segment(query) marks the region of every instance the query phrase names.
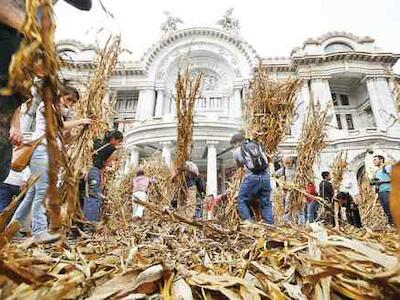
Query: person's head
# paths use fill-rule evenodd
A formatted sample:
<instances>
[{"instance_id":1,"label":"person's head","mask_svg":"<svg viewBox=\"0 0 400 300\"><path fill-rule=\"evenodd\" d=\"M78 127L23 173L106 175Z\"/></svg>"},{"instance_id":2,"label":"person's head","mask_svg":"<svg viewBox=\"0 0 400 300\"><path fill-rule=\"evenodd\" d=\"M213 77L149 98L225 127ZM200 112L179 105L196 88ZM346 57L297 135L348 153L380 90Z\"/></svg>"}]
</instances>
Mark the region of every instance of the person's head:
<instances>
[{"instance_id":1,"label":"person's head","mask_svg":"<svg viewBox=\"0 0 400 300\"><path fill-rule=\"evenodd\" d=\"M384 165L385 159L382 155L375 155L373 158L373 162L375 166L380 167Z\"/></svg>"},{"instance_id":2,"label":"person's head","mask_svg":"<svg viewBox=\"0 0 400 300\"><path fill-rule=\"evenodd\" d=\"M44 61L44 55L41 53L38 53L34 59L33 66L33 72L35 75L36 76L42 78L45 74L44 64L43 59Z\"/></svg>"},{"instance_id":3,"label":"person's head","mask_svg":"<svg viewBox=\"0 0 400 300\"><path fill-rule=\"evenodd\" d=\"M326 171L323 171L321 174L322 179L327 180L331 180L332 178L330 172Z\"/></svg>"},{"instance_id":4,"label":"person's head","mask_svg":"<svg viewBox=\"0 0 400 300\"><path fill-rule=\"evenodd\" d=\"M143 176L145 173L143 169L138 169L136 173L136 176Z\"/></svg>"},{"instance_id":5,"label":"person's head","mask_svg":"<svg viewBox=\"0 0 400 300\"><path fill-rule=\"evenodd\" d=\"M348 199L346 198L348 198L345 192L338 192L336 196L336 198L341 202L339 203L344 204L346 203Z\"/></svg>"},{"instance_id":6,"label":"person's head","mask_svg":"<svg viewBox=\"0 0 400 300\"><path fill-rule=\"evenodd\" d=\"M59 96L59 103L62 107L69 108L73 106L80 98L80 97L79 93L77 89L71 86L65 85L61 90Z\"/></svg>"},{"instance_id":7,"label":"person's head","mask_svg":"<svg viewBox=\"0 0 400 300\"><path fill-rule=\"evenodd\" d=\"M240 132L236 133L232 136L230 140L230 144L235 148L239 147L244 140L244 136L243 132Z\"/></svg>"},{"instance_id":8,"label":"person's head","mask_svg":"<svg viewBox=\"0 0 400 300\"><path fill-rule=\"evenodd\" d=\"M114 131L107 132L106 136L105 138L107 142L111 145L115 147L117 147L121 145L123 141L123 133L117 130L112 130Z\"/></svg>"},{"instance_id":9,"label":"person's head","mask_svg":"<svg viewBox=\"0 0 400 300\"><path fill-rule=\"evenodd\" d=\"M293 166L294 162L293 158L291 157L286 157L283 159L283 163L284 167L289 168Z\"/></svg>"}]
</instances>

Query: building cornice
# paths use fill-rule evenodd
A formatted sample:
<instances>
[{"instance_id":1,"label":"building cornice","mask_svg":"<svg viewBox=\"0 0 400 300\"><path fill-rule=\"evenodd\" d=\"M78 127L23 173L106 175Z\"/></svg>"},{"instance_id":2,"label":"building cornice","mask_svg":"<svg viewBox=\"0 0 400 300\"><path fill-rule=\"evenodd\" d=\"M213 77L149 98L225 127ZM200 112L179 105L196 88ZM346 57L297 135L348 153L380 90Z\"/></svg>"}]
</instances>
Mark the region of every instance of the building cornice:
<instances>
[{"instance_id":1,"label":"building cornice","mask_svg":"<svg viewBox=\"0 0 400 300\"><path fill-rule=\"evenodd\" d=\"M327 33L316 38L311 38L307 39L304 43L304 45L311 44L320 45L324 43L326 41L332 38L342 37L343 38L347 38L354 41L354 42L361 43L371 43L375 42L375 40L369 36L359 37L351 33L343 31L332 31Z\"/></svg>"},{"instance_id":2,"label":"building cornice","mask_svg":"<svg viewBox=\"0 0 400 300\"><path fill-rule=\"evenodd\" d=\"M392 66L397 62L400 57L400 54L386 53L375 53L355 51L350 51L348 52L338 52L326 54L311 55L297 56L296 55L292 56L291 65L295 67L302 65L319 64L328 62L341 61L356 61L380 63L386 63Z\"/></svg>"}]
</instances>

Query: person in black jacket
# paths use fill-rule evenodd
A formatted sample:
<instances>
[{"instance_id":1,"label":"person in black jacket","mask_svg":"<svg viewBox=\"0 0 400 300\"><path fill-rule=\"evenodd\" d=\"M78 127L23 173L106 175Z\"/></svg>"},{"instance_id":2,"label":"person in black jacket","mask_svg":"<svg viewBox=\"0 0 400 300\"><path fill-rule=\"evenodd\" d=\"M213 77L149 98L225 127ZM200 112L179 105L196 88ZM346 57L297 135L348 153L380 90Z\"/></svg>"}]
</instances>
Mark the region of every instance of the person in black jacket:
<instances>
[{"instance_id":1,"label":"person in black jacket","mask_svg":"<svg viewBox=\"0 0 400 300\"><path fill-rule=\"evenodd\" d=\"M325 171L321 173L322 180L319 185L319 192L320 196L324 199L326 203L329 207L329 209L326 209L323 218L327 224L331 224L334 222L333 217L333 205L332 201L334 196L334 191L332 183L330 182L332 178L332 177L330 173L331 172Z\"/></svg>"},{"instance_id":2,"label":"person in black jacket","mask_svg":"<svg viewBox=\"0 0 400 300\"><path fill-rule=\"evenodd\" d=\"M102 199L101 196L101 174L109 159L114 152L121 144L123 140L123 136L122 132L116 130L107 133L104 140L95 140L94 143L93 166L89 170L86 180L86 191L83 203L83 211L85 218L89 221L96 223L100 222L101 216Z\"/></svg>"},{"instance_id":3,"label":"person in black jacket","mask_svg":"<svg viewBox=\"0 0 400 300\"><path fill-rule=\"evenodd\" d=\"M25 0L0 0L0 90L8 85L9 69L12 57L16 52L23 37L22 30L26 15L25 12ZM19 123L20 115L19 106L26 100L16 93L9 95L0 95L0 157L2 158L0 162L0 184L7 177L10 170L10 166L12 155L12 145L19 145L22 140L22 136ZM92 0L66 0L66 2L81 10L90 10L92 5Z\"/></svg>"},{"instance_id":4,"label":"person in black jacket","mask_svg":"<svg viewBox=\"0 0 400 300\"><path fill-rule=\"evenodd\" d=\"M358 207L350 193L346 192L339 192L334 199L334 224L335 228L339 228L340 220L345 221L350 224L356 227L361 228L362 226L360 214Z\"/></svg>"}]
</instances>

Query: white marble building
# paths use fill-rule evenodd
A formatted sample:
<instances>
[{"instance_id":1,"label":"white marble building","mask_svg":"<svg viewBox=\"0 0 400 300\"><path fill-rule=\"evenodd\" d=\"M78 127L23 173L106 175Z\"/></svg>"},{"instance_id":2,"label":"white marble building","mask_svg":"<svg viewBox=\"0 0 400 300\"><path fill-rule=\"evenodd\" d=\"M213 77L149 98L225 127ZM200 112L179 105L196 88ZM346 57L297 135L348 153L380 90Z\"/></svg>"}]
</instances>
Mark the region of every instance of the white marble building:
<instances>
[{"instance_id":1,"label":"white marble building","mask_svg":"<svg viewBox=\"0 0 400 300\"><path fill-rule=\"evenodd\" d=\"M344 32L332 32L317 38L309 39L300 47L293 50L289 57L277 58L264 58L238 34L238 22L227 15L219 23L223 28L190 28L178 30L176 24L179 19L173 18L163 24L164 36L145 53L140 61L120 63L114 72L109 85L110 96L117 95L116 116L112 121L114 126L124 132L131 165L138 164L141 158L159 151L168 165L172 164L176 138L175 106L173 97L175 81L179 65L189 61L193 72L201 71L205 74L201 94L196 105L193 160L198 164L207 181L208 193L214 193L223 190L228 168L234 167L228 139L242 126L242 109L246 96L246 88L255 68L260 63L278 80L290 77L300 77L305 81L298 95L299 109L290 133L280 148L282 154L294 153L306 109L311 95L329 109L328 146L321 155L315 170L316 181L319 181L320 172L329 168L336 153L341 150L347 150L350 168L344 179L345 188L357 193L357 179L364 165L366 149L378 150L393 161L400 159L400 125L393 120L396 113L392 68L400 56L377 48L372 38L355 36ZM83 79L93 67L94 48L75 41L61 41L58 47L72 64L62 72L64 76L76 80Z\"/></svg>"}]
</instances>

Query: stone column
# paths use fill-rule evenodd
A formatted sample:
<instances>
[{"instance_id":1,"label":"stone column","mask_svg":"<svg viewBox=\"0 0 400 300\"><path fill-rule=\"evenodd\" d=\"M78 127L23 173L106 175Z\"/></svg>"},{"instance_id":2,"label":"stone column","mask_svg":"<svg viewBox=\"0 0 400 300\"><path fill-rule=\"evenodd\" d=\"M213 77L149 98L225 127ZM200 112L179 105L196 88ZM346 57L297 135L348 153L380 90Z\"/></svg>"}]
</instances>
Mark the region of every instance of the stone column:
<instances>
[{"instance_id":1,"label":"stone column","mask_svg":"<svg viewBox=\"0 0 400 300\"><path fill-rule=\"evenodd\" d=\"M308 109L310 101L310 92L308 84L308 81L305 81L302 86L300 90L298 92L296 99L296 105L299 105L296 114L297 112L297 117L293 124L292 131L292 135L296 137L300 136L302 130L302 126Z\"/></svg>"},{"instance_id":2,"label":"stone column","mask_svg":"<svg viewBox=\"0 0 400 300\"><path fill-rule=\"evenodd\" d=\"M390 89L388 82L386 78L378 77L369 77L366 81L367 88L370 100L371 107L375 118L377 129L381 131L387 131L389 126L393 123L394 119L390 116L396 116L396 109L393 95Z\"/></svg>"},{"instance_id":3,"label":"stone column","mask_svg":"<svg viewBox=\"0 0 400 300\"><path fill-rule=\"evenodd\" d=\"M324 78L319 78L315 79L311 79L310 83L311 85L311 98L316 102L320 103L322 109L328 109L327 114L327 118L328 130L331 130L337 127L337 126L331 92L328 79Z\"/></svg>"},{"instance_id":4,"label":"stone column","mask_svg":"<svg viewBox=\"0 0 400 300\"><path fill-rule=\"evenodd\" d=\"M241 109L242 111L241 102L241 89L237 87L235 87L234 90L233 95L230 100L230 109L229 114L231 118L240 118L242 114Z\"/></svg>"},{"instance_id":5,"label":"stone column","mask_svg":"<svg viewBox=\"0 0 400 300\"><path fill-rule=\"evenodd\" d=\"M130 158L129 163L130 161L130 168L138 166L139 162L139 148L136 146L132 146L131 149Z\"/></svg>"},{"instance_id":6,"label":"stone column","mask_svg":"<svg viewBox=\"0 0 400 300\"><path fill-rule=\"evenodd\" d=\"M164 93L165 93L163 89L159 89L158 91L157 89L157 95L155 111L155 116L156 118L160 118L163 116L164 108Z\"/></svg>"},{"instance_id":7,"label":"stone column","mask_svg":"<svg viewBox=\"0 0 400 300\"><path fill-rule=\"evenodd\" d=\"M139 92L138 106L137 115L137 119L138 121L142 121L147 120L152 118L155 106L155 93L154 89L150 88L146 88L148 89L141 89Z\"/></svg>"},{"instance_id":8,"label":"stone column","mask_svg":"<svg viewBox=\"0 0 400 300\"><path fill-rule=\"evenodd\" d=\"M208 149L207 154L207 194L217 194L217 157L216 146L219 142L211 141L207 141L207 145Z\"/></svg>"},{"instance_id":9,"label":"stone column","mask_svg":"<svg viewBox=\"0 0 400 300\"><path fill-rule=\"evenodd\" d=\"M160 142L160 143L162 147L162 157L165 164L166 164L170 169L172 165L171 152L171 148L172 142L168 141L166 142Z\"/></svg>"}]
</instances>

